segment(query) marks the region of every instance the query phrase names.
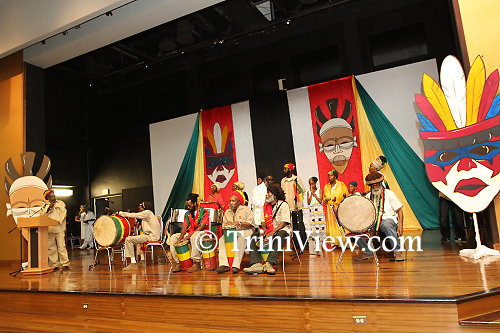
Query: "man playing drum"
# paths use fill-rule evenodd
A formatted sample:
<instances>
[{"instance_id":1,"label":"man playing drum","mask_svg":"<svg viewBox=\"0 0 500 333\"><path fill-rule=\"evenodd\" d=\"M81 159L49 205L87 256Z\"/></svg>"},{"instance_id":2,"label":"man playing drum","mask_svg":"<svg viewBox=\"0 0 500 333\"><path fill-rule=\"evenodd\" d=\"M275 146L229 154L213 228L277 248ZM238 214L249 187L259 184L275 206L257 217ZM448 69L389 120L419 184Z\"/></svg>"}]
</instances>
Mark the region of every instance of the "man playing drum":
<instances>
[{"instance_id":1,"label":"man playing drum","mask_svg":"<svg viewBox=\"0 0 500 333\"><path fill-rule=\"evenodd\" d=\"M236 190L231 193L229 204L230 208L226 210L223 220L222 228L228 230L232 229L235 241L233 246L237 249L234 254L231 270L233 274L237 274L239 272L241 261L245 251L246 239L253 234L253 230L258 227L254 223L253 214L250 208L245 205L245 198L243 192L240 190ZM225 235L220 238L219 245L219 266L216 271L219 274L226 272L230 270L228 257L226 251Z\"/></svg>"},{"instance_id":2,"label":"man playing drum","mask_svg":"<svg viewBox=\"0 0 500 333\"><path fill-rule=\"evenodd\" d=\"M153 204L150 202L142 202L139 206L139 212L137 213L119 212L118 215L125 217L131 217L142 220L142 224L143 234L135 236L128 236L125 240L125 256L131 259L131 263L122 270L127 271L139 268L134 255L134 245L140 244L153 241L158 241L161 236L161 227L157 217L153 214Z\"/></svg>"},{"instance_id":3,"label":"man playing drum","mask_svg":"<svg viewBox=\"0 0 500 333\"><path fill-rule=\"evenodd\" d=\"M172 272L180 272L181 268L176 250L176 246L180 245L184 241L189 240L191 244L191 257L193 261L193 266L187 271L191 273L201 270L201 252L199 248L198 239L202 231L209 230L209 212L202 207L199 207L198 200L199 194L191 193L187 195L186 204L188 211L185 217L181 233L177 233L171 236L171 244L170 249L174 260L174 264L172 268Z\"/></svg>"},{"instance_id":4,"label":"man playing drum","mask_svg":"<svg viewBox=\"0 0 500 333\"><path fill-rule=\"evenodd\" d=\"M404 261L404 257L400 249L400 244L398 236L403 234L403 217L402 204L391 190L385 188L382 184L384 180L384 176L379 172L374 172L369 174L365 178L365 182L370 188L370 192L365 196L374 203L376 210L376 217L375 230L378 234L379 230L393 242L397 244L392 243L390 248L394 248L394 261ZM373 255L364 238L359 238L357 243L364 253L353 259L357 260L364 260L372 257ZM383 242L388 241L386 238Z\"/></svg>"},{"instance_id":5,"label":"man playing drum","mask_svg":"<svg viewBox=\"0 0 500 333\"><path fill-rule=\"evenodd\" d=\"M284 192L279 184L268 184L268 190L266 196L266 204L264 208L264 218L260 221L262 229L266 238L272 245L272 249L269 253L266 264L262 265L263 257L259 251L258 238L261 235L257 232L252 235L252 240L250 244L250 267L243 269L244 272L250 274L257 274L266 273L273 276L275 273L274 265L277 265L279 253L285 249L287 238L291 231L290 225L291 219L290 209L286 201Z\"/></svg>"}]
</instances>

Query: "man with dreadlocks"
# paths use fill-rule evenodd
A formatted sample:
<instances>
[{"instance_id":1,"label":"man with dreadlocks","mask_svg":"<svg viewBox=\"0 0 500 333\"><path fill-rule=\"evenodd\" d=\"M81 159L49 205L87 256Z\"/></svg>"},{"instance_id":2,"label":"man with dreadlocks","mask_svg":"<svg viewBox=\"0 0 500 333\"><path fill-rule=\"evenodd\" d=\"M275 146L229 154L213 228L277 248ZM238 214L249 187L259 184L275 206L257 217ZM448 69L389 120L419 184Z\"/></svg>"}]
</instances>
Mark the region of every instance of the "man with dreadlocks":
<instances>
[{"instance_id":1,"label":"man with dreadlocks","mask_svg":"<svg viewBox=\"0 0 500 333\"><path fill-rule=\"evenodd\" d=\"M372 201L376 208L376 217L375 232L381 231L387 238L382 241L385 242L389 239L393 242L389 248L394 249L394 261L404 261L404 257L400 249L400 243L398 237L403 231L403 213L402 209L403 205L392 191L383 187L384 176L379 172L369 173L365 178L365 182L370 188L370 192L365 196ZM360 237L358 240L358 246L365 252L354 260L364 260L372 257L372 253L367 244L366 240Z\"/></svg>"}]
</instances>

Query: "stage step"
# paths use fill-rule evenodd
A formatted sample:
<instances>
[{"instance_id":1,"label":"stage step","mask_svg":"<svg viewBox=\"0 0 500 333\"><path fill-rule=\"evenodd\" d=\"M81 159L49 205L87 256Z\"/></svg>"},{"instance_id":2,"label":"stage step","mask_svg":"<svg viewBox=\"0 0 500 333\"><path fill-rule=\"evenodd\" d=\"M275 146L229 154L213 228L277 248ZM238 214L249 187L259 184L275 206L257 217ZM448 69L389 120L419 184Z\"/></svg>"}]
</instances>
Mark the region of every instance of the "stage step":
<instances>
[{"instance_id":1,"label":"stage step","mask_svg":"<svg viewBox=\"0 0 500 333\"><path fill-rule=\"evenodd\" d=\"M493 312L477 316L461 320L459 322L461 326L479 326L500 328L500 311L496 311L494 312Z\"/></svg>"}]
</instances>

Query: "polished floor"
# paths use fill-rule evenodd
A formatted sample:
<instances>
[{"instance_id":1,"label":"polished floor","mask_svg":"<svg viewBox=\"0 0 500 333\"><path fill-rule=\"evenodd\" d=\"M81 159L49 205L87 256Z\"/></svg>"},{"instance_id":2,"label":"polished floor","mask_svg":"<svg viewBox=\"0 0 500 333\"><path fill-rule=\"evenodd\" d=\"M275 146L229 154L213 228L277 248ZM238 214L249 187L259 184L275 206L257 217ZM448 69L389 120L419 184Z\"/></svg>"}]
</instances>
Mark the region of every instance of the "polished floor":
<instances>
[{"instance_id":1,"label":"polished floor","mask_svg":"<svg viewBox=\"0 0 500 333\"><path fill-rule=\"evenodd\" d=\"M500 290L500 257L491 257L476 261L463 258L458 255L459 248L454 244L443 246L439 243L439 231L427 231L422 234L422 252L407 252L406 262L391 262L389 256L380 256L380 265L377 267L373 259L358 262L352 259L356 253L346 252L342 265L337 270L336 266L341 250L336 250L319 256L300 255L301 262L291 259L289 254L285 255L285 273L280 268L275 276L261 275L232 274L228 273L220 274L210 271L171 273L170 266L160 252L155 253L154 265L148 257L148 265L132 272L123 272L121 262L117 256L114 261L112 272L107 268L105 252L101 253L101 264L93 270L88 270L93 261L93 250L70 249L71 271L60 271L37 277L12 277L8 274L13 268L0 267L0 290L41 291L78 293L160 295L251 298L291 299L366 300L453 300L464 296ZM249 262L245 255L243 267Z\"/></svg>"}]
</instances>

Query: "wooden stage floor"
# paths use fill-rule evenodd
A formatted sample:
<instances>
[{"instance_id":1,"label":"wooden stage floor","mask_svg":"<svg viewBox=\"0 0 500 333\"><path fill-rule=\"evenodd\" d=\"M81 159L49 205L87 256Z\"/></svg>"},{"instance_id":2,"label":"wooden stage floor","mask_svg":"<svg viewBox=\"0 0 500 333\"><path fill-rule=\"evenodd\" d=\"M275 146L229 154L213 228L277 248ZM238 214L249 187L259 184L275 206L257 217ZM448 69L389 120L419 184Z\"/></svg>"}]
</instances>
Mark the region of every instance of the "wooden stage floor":
<instances>
[{"instance_id":1,"label":"wooden stage floor","mask_svg":"<svg viewBox=\"0 0 500 333\"><path fill-rule=\"evenodd\" d=\"M71 302L68 297L74 296L79 309L94 296L94 301L107 296L110 301L114 299L123 306L124 299L132 295L144 302L176 302L190 308L190 300L202 307L213 302L214 306L233 308L243 301L242 305L259 308L263 303L269 306L277 301L281 309L290 304L294 307L323 306L338 311L335 307L358 305L391 305L395 316L403 307L407 307L410 318L413 311L427 312L432 321L433 311L443 311L457 319L445 331L468 328L458 326L458 320L481 314L481 301L488 297L493 309L500 304L500 258L491 257L478 261L469 260L458 256L459 247L454 244L447 246L439 245L439 231L427 231L422 234L422 252L408 252L406 262L391 262L387 256L379 257L380 263L378 269L372 258L361 262L352 260L352 254L347 251L341 268L335 268L340 253L340 249L317 257L301 255L301 263L297 260L292 261L289 255L285 255L285 274L280 268L275 276L217 273L210 271L171 273L170 266L158 250L155 262L134 272L122 272L121 262L116 257L112 272L108 270L105 253L101 253L101 263L92 272L88 268L93 259L93 250L70 250L71 271L61 271L38 277L12 277L8 274L13 267L0 267L0 299L12 302L13 297L28 297L29 301L10 307L0 300L0 310L28 316L38 316L37 310L23 312L27 302L46 301L50 303L48 299L66 297L65 302ZM412 327L424 330L441 331L422 324L411 324L411 319L400 327ZM296 331L329 331L327 326L304 326ZM243 326L234 330L220 326L220 331L245 331ZM470 302L469 309L456 310L458 305ZM49 316L60 316L63 312L42 312ZM382 315L367 311L372 315L371 323ZM271 327L269 331L284 332L295 331L291 329L278 330ZM359 331L371 330L369 325L361 325ZM0 325L0 331L9 331L7 327ZM352 325L352 317L348 313L349 325ZM355 326L349 326L351 331L357 331ZM246 255L242 266L248 264ZM183 331L180 326L173 331ZM192 327L187 331L194 332ZM443 322L449 320L442 317Z\"/></svg>"}]
</instances>

